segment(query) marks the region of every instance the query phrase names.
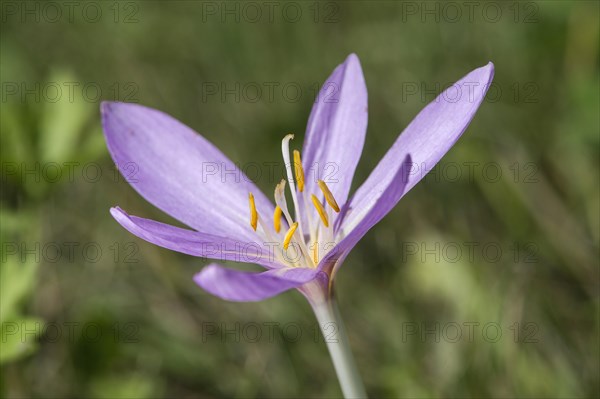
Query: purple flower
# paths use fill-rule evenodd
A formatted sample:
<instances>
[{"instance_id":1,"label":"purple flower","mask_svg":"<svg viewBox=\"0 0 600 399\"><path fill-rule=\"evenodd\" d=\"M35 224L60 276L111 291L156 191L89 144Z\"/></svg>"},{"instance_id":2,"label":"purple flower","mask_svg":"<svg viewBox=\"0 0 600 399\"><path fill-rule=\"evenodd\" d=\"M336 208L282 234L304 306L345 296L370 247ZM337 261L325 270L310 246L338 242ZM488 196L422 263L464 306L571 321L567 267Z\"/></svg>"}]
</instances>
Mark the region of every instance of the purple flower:
<instances>
[{"instance_id":1,"label":"purple flower","mask_svg":"<svg viewBox=\"0 0 600 399\"><path fill-rule=\"evenodd\" d=\"M367 125L367 90L357 55L351 54L332 74L324 85L309 118L302 154L295 150L291 156L289 146L292 135L286 135L281 144L287 179L276 185L273 203L222 153L203 137L173 118L159 111L133 104L102 103L102 121L110 154L125 174L128 167L135 164L137 172L130 184L148 201L192 229L182 228L130 215L118 207L111 209L112 216L128 231L147 241L172 250L200 257L256 263L268 269L260 273L233 270L213 263L193 277L197 284L214 295L233 301L256 301L271 297L292 288L297 288L314 304L330 298L334 276L348 254L363 236L393 208L396 204L424 175L423 170L430 170L452 146L466 129L483 99L493 77L493 63L472 71L423 109L401 134L364 183L349 197L351 182L363 148Z\"/></svg>"}]
</instances>

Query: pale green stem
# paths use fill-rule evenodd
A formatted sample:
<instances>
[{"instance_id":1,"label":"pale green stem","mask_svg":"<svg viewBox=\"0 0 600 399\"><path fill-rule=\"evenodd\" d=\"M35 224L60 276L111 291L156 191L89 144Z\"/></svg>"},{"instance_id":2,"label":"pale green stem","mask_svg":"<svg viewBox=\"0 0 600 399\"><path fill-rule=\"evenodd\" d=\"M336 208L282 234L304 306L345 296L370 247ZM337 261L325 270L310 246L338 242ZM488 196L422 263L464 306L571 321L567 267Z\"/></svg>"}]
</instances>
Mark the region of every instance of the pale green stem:
<instances>
[{"instance_id":1,"label":"pale green stem","mask_svg":"<svg viewBox=\"0 0 600 399\"><path fill-rule=\"evenodd\" d=\"M367 398L366 392L352 354L348 340L335 298L331 297L329 299L317 304L312 305L333 362L343 394L345 398Z\"/></svg>"}]
</instances>

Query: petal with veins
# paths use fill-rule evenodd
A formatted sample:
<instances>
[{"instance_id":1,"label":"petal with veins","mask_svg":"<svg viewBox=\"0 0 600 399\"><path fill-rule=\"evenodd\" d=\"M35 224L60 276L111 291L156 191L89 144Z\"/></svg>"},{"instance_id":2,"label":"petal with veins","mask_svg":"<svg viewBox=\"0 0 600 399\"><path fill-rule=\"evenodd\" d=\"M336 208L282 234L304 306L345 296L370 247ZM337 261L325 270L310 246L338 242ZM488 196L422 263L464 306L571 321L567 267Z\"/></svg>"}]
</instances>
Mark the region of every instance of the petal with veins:
<instances>
[{"instance_id":1,"label":"petal with veins","mask_svg":"<svg viewBox=\"0 0 600 399\"><path fill-rule=\"evenodd\" d=\"M254 192L257 210L268 218L267 223L271 225L274 206L246 176L226 156L207 140L185 125L164 113L141 105L112 102L103 102L102 107L102 121L108 147L113 159L131 185L148 201L163 211L198 231L237 239L245 241L254 239L254 233L248 223L248 192Z\"/></svg>"},{"instance_id":2,"label":"petal with veins","mask_svg":"<svg viewBox=\"0 0 600 399\"><path fill-rule=\"evenodd\" d=\"M472 71L423 109L406 128L370 175L344 207L340 216L336 221L336 231L341 231L341 235L348 235L370 211L374 207L379 206L377 198L372 192L381 192L388 185L395 184L393 171L397 170L409 155L412 159L413 170L409 173L405 193L420 181L424 174L422 169L431 170L455 143L466 129L484 98L494 74L493 63L485 66ZM459 88L460 97L456 99L456 89Z\"/></svg>"},{"instance_id":3,"label":"petal with veins","mask_svg":"<svg viewBox=\"0 0 600 399\"><path fill-rule=\"evenodd\" d=\"M322 196L316 183L320 179L325 180L329 186L334 197L342 204L346 202L356 167L361 156L366 135L368 114L367 90L359 58L354 54L350 54L344 62L336 68L323 85L309 117L302 154L305 173L305 191L310 194L317 194L320 200ZM318 218L316 211L312 210L314 221Z\"/></svg>"},{"instance_id":4,"label":"petal with veins","mask_svg":"<svg viewBox=\"0 0 600 399\"><path fill-rule=\"evenodd\" d=\"M111 209L112 216L126 229L133 234L149 242L171 250L194 256L247 263L255 263L271 269L281 267L280 263L275 260L275 255L270 247L255 241L239 241L216 235L198 232L177 227L147 219L129 215L121 209L117 207Z\"/></svg>"}]
</instances>

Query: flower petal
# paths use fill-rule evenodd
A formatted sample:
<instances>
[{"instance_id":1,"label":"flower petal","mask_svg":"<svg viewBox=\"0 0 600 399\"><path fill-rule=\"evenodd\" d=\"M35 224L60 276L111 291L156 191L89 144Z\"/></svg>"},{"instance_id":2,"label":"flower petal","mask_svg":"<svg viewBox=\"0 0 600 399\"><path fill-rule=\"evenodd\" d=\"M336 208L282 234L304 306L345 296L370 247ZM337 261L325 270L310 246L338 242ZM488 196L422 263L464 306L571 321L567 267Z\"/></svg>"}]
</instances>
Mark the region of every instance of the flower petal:
<instances>
[{"instance_id":1,"label":"flower petal","mask_svg":"<svg viewBox=\"0 0 600 399\"><path fill-rule=\"evenodd\" d=\"M243 302L260 301L274 296L292 288L299 287L315 278L320 272L315 269L300 268L280 270L271 270L259 273L241 271L225 268L215 264L210 264L194 276L194 281L207 292L226 300Z\"/></svg>"},{"instance_id":2,"label":"flower petal","mask_svg":"<svg viewBox=\"0 0 600 399\"><path fill-rule=\"evenodd\" d=\"M326 254L319 264L318 269L321 270L333 268L331 275L335 274L336 270L351 250L366 233L386 215L391 211L406 191L409 180L412 163L410 155L408 155L404 158L404 162L398 164L397 170L393 172L388 184L381 184L374 188L371 193L373 206L369 207L368 211L364 213L357 225L344 237L338 243L330 252Z\"/></svg>"},{"instance_id":3,"label":"flower petal","mask_svg":"<svg viewBox=\"0 0 600 399\"><path fill-rule=\"evenodd\" d=\"M272 218L274 207L258 188L223 154L211 143L188 127L166 114L140 105L105 101L102 105L102 121L108 147L113 159L129 183L148 201L163 211L198 231L245 240L252 240L255 234L249 224L248 193L253 192L257 208L268 224Z\"/></svg>"},{"instance_id":4,"label":"flower petal","mask_svg":"<svg viewBox=\"0 0 600 399\"><path fill-rule=\"evenodd\" d=\"M119 207L111 208L111 215L126 229L133 234L149 242L171 250L194 256L215 259L258 264L268 268L280 268L281 266L275 259L272 248L255 242L242 242L231 239L181 228L147 219L129 215Z\"/></svg>"},{"instance_id":5,"label":"flower petal","mask_svg":"<svg viewBox=\"0 0 600 399\"><path fill-rule=\"evenodd\" d=\"M435 166L442 157L454 144L466 129L484 98L494 75L494 65L490 63L485 66L472 71L426 106L405 129L371 174L346 205L342 216L337 221L336 231L341 231L342 235L348 235L360 222L373 206L378 206L371 193L393 183L394 175L390 171L398 170L398 165L404 161L407 155L411 155L413 167L408 177L405 192L409 191L430 170Z\"/></svg>"},{"instance_id":6,"label":"flower petal","mask_svg":"<svg viewBox=\"0 0 600 399\"><path fill-rule=\"evenodd\" d=\"M317 185L317 180L321 179L326 182L338 203L342 204L346 202L356 167L362 152L366 134L368 114L367 109L367 90L359 59L355 54L350 54L344 62L336 68L324 84L312 109L308 122L303 149L303 164L306 170L305 189L308 194L316 194L321 200L323 197Z\"/></svg>"}]
</instances>

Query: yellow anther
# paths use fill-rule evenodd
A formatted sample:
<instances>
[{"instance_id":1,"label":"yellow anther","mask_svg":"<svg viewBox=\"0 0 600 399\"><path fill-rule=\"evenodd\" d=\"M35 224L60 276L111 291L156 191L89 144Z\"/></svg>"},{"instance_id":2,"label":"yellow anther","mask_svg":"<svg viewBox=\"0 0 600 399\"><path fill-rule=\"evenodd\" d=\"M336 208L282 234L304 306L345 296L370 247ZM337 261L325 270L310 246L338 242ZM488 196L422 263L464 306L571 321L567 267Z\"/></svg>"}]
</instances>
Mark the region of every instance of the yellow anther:
<instances>
[{"instance_id":1,"label":"yellow anther","mask_svg":"<svg viewBox=\"0 0 600 399\"><path fill-rule=\"evenodd\" d=\"M281 224L282 210L280 206L276 206L274 213L274 228L277 233L279 233L281 229Z\"/></svg>"},{"instance_id":2,"label":"yellow anther","mask_svg":"<svg viewBox=\"0 0 600 399\"><path fill-rule=\"evenodd\" d=\"M327 202L335 212L340 212L340 209L333 195L326 184L323 180L318 180L318 184L321 190L322 191Z\"/></svg>"},{"instance_id":3,"label":"yellow anther","mask_svg":"<svg viewBox=\"0 0 600 399\"><path fill-rule=\"evenodd\" d=\"M316 266L317 264L318 266L319 261L318 263L318 242L315 242L313 245L313 260Z\"/></svg>"},{"instance_id":4,"label":"yellow anther","mask_svg":"<svg viewBox=\"0 0 600 399\"><path fill-rule=\"evenodd\" d=\"M256 209L254 197L252 193L249 193L250 216L250 223L254 231L256 231L257 227L258 219L258 214Z\"/></svg>"},{"instance_id":5,"label":"yellow anther","mask_svg":"<svg viewBox=\"0 0 600 399\"><path fill-rule=\"evenodd\" d=\"M294 150L293 152L294 160L294 165L296 180L299 192L303 192L304 188L304 172L300 156L300 152L298 150Z\"/></svg>"},{"instance_id":6,"label":"yellow anther","mask_svg":"<svg viewBox=\"0 0 600 399\"><path fill-rule=\"evenodd\" d=\"M327 214L323 206L316 196L312 193L311 198L311 199L325 227L329 227L329 223L328 219Z\"/></svg>"},{"instance_id":7,"label":"yellow anther","mask_svg":"<svg viewBox=\"0 0 600 399\"><path fill-rule=\"evenodd\" d=\"M283 247L286 251L288 248L290 243L295 232L298 227L298 222L294 222L286 234L283 243Z\"/></svg>"}]
</instances>

